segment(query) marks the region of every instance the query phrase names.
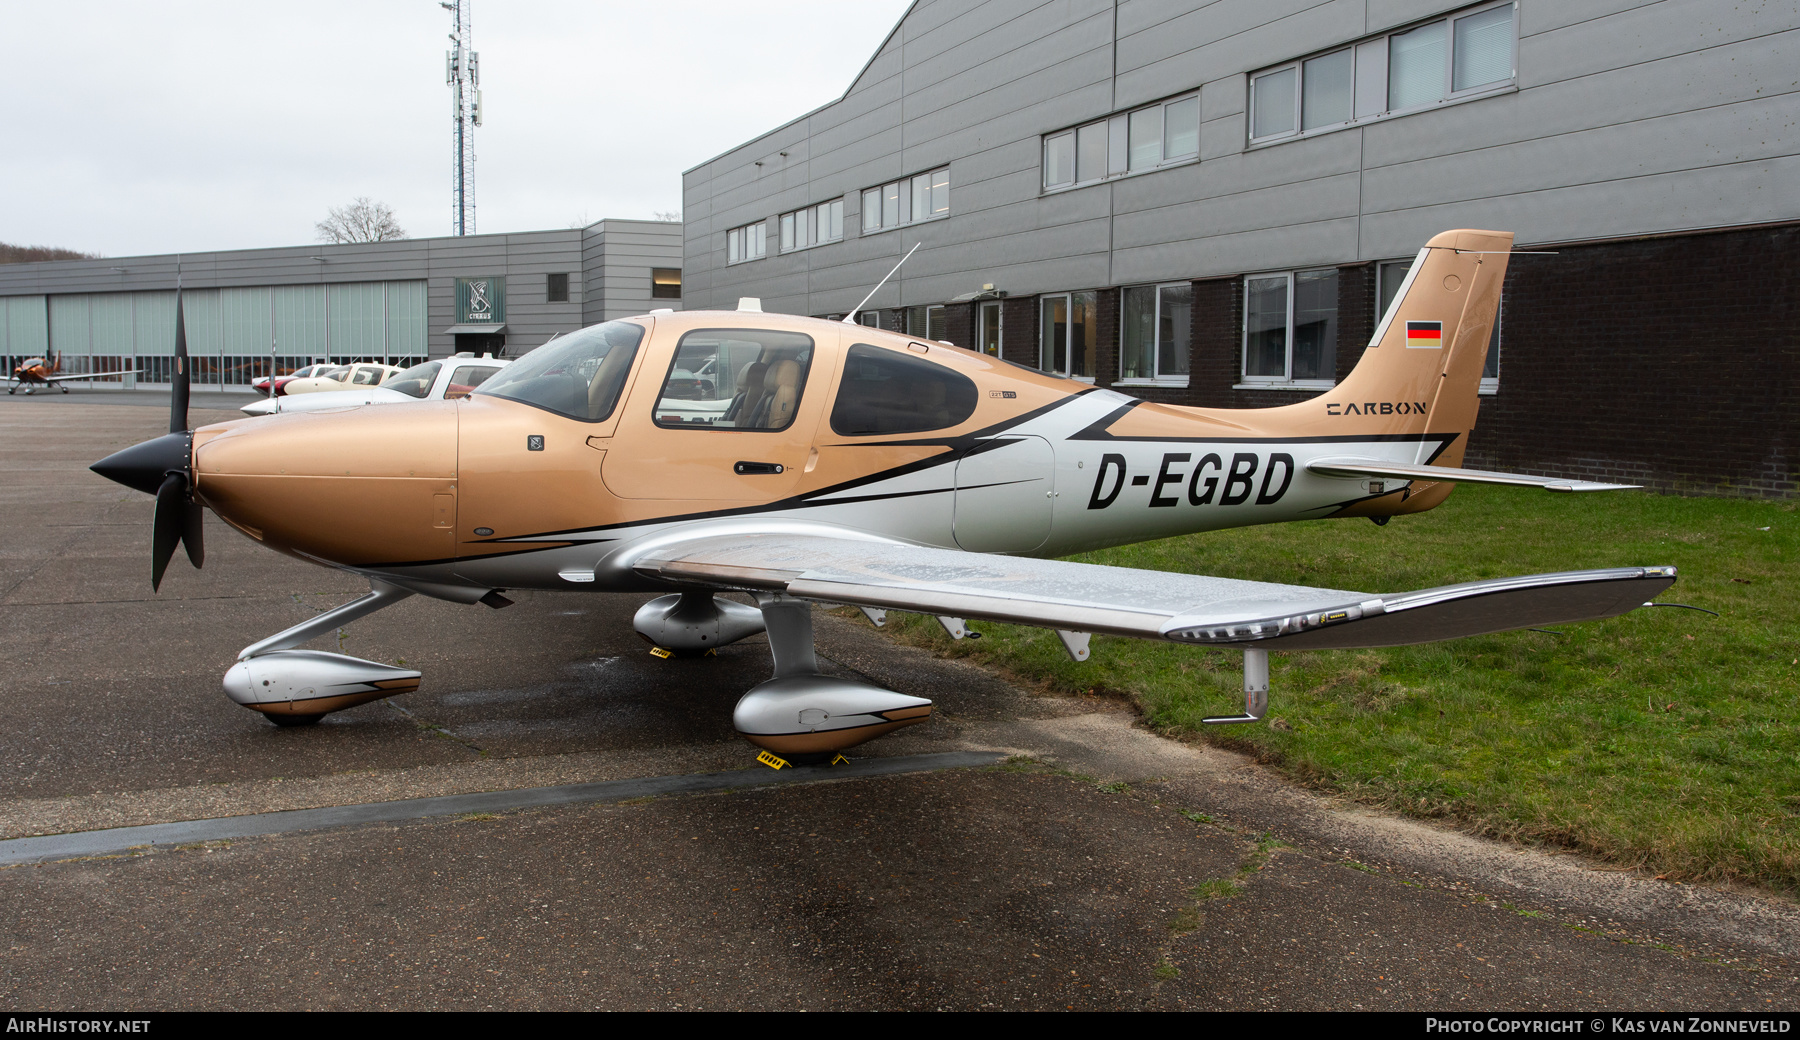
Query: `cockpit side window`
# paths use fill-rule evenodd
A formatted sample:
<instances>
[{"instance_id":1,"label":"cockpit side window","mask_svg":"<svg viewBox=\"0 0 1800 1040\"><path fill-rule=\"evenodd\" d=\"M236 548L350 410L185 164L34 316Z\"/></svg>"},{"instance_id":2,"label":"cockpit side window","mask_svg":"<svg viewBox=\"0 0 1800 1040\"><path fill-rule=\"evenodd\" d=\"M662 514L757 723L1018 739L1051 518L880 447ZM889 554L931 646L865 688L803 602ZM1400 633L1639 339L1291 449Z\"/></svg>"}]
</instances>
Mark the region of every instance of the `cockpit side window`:
<instances>
[{"instance_id":1,"label":"cockpit side window","mask_svg":"<svg viewBox=\"0 0 1800 1040\"><path fill-rule=\"evenodd\" d=\"M814 340L805 334L763 329L711 329L691 331L682 337L655 407L654 422L664 428L775 431L786 429L794 421L814 353Z\"/></svg>"},{"instance_id":2,"label":"cockpit side window","mask_svg":"<svg viewBox=\"0 0 1800 1040\"><path fill-rule=\"evenodd\" d=\"M450 400L468 397L476 389L501 370L499 366L472 366L464 365L456 368L450 376L444 399Z\"/></svg>"},{"instance_id":3,"label":"cockpit side window","mask_svg":"<svg viewBox=\"0 0 1800 1040\"><path fill-rule=\"evenodd\" d=\"M424 399L428 394L441 367L441 363L433 361L423 363L396 374L383 385L385 389L391 389L415 398Z\"/></svg>"},{"instance_id":4,"label":"cockpit side window","mask_svg":"<svg viewBox=\"0 0 1800 1040\"><path fill-rule=\"evenodd\" d=\"M612 321L581 330L536 348L479 385L476 394L512 399L581 421L600 422L613 415L646 329L632 322Z\"/></svg>"},{"instance_id":5,"label":"cockpit side window","mask_svg":"<svg viewBox=\"0 0 1800 1040\"><path fill-rule=\"evenodd\" d=\"M944 429L965 423L975 410L979 392L971 379L948 368L911 355L857 343L847 350L844 372L830 418L832 431L841 436L896 435Z\"/></svg>"}]
</instances>

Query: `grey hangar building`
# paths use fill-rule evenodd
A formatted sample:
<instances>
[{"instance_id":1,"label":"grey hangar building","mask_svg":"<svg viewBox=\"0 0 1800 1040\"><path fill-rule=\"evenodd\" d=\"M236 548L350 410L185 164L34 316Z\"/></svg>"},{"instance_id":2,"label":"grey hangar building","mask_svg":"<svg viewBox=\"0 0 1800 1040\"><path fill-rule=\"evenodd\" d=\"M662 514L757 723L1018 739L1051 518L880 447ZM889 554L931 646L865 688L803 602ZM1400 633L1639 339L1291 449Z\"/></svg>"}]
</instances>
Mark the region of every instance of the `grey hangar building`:
<instances>
[{"instance_id":1,"label":"grey hangar building","mask_svg":"<svg viewBox=\"0 0 1800 1040\"><path fill-rule=\"evenodd\" d=\"M869 302L857 321L991 353L1149 400L1201 406L1264 407L1302 402L1349 373L1420 246L1435 233L1460 226L1513 231L1519 255L1512 257L1466 465L1646 484L1667 491L1786 497L1795 491L1793 402L1800 399L1800 77L1800 4L1649 0L1323 0L916 0L841 97L684 173L684 306L727 309L752 296L767 310L841 318L913 247L921 247Z\"/></svg>"},{"instance_id":2,"label":"grey hangar building","mask_svg":"<svg viewBox=\"0 0 1800 1040\"><path fill-rule=\"evenodd\" d=\"M56 353L66 374L136 370L140 374L87 384L120 388L167 385L173 368L175 286L180 279L187 337L197 392L242 387L275 368L285 372L318 361L380 361L404 366L465 351L515 357L557 335L613 318L681 306L681 231L673 221L602 220L584 228L342 244L0 265L0 358L9 373L24 358Z\"/></svg>"}]
</instances>

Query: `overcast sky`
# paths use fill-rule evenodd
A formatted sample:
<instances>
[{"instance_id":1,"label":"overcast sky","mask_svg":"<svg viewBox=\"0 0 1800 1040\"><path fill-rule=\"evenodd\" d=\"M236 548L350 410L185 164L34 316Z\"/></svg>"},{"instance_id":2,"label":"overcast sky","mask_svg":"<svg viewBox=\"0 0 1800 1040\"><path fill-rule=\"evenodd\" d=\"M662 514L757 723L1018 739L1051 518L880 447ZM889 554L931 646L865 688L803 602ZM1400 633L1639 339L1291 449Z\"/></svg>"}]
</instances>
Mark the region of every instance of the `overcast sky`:
<instances>
[{"instance_id":1,"label":"overcast sky","mask_svg":"<svg viewBox=\"0 0 1800 1040\"><path fill-rule=\"evenodd\" d=\"M435 0L309 0L305 3L51 3L0 0L0 91L6 102L6 144L0 148L0 242L71 248L114 256L308 243L328 209L364 195L387 203L414 238L451 233L452 113L443 64L452 18ZM841 95L903 12L907 0L646 3L611 0L473 0L473 41L480 58L485 123L477 132L477 230L484 233L565 227L609 217L646 219L681 207L681 171Z\"/></svg>"}]
</instances>

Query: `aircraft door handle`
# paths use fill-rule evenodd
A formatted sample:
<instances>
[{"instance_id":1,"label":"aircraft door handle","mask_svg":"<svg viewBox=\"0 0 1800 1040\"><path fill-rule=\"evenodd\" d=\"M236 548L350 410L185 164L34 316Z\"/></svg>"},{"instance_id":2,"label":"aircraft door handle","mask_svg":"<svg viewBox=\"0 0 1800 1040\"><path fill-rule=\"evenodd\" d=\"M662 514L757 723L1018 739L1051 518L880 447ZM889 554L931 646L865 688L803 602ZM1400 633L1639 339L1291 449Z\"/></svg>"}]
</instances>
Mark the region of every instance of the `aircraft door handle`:
<instances>
[{"instance_id":1,"label":"aircraft door handle","mask_svg":"<svg viewBox=\"0 0 1800 1040\"><path fill-rule=\"evenodd\" d=\"M744 475L780 474L784 472L784 466L779 463L744 461L738 461L732 466L735 474Z\"/></svg>"}]
</instances>

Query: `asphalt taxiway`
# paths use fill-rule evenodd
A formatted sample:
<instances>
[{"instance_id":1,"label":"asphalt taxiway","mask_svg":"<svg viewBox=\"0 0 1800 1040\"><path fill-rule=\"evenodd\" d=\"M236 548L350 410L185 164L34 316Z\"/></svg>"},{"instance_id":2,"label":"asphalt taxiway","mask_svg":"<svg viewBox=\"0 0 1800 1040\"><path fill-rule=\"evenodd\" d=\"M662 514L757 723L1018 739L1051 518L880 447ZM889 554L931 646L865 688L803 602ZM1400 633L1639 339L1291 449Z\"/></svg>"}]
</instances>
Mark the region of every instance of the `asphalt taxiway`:
<instances>
[{"instance_id":1,"label":"asphalt taxiway","mask_svg":"<svg viewBox=\"0 0 1800 1040\"><path fill-rule=\"evenodd\" d=\"M88 473L89 462L166 429L157 395L91 391L0 400L0 782L0 1003L12 1008L1403 1009L1792 1009L1800 992L1800 910L1768 895L1681 886L1339 805L1235 755L1153 736L1118 702L1044 696L963 664L892 644L857 618L819 617L820 656L834 669L938 702L935 720L857 750L855 769L765 777L729 724L732 703L769 672L760 637L701 660L658 660L629 628L642 595L522 594L504 611L413 598L345 629L343 652L422 669L420 692L342 712L311 729L280 730L226 700L218 681L242 646L363 592L357 578L278 557L209 519L205 571L175 560L159 596L149 590L150 499ZM195 423L237 417L195 394Z\"/></svg>"}]
</instances>

